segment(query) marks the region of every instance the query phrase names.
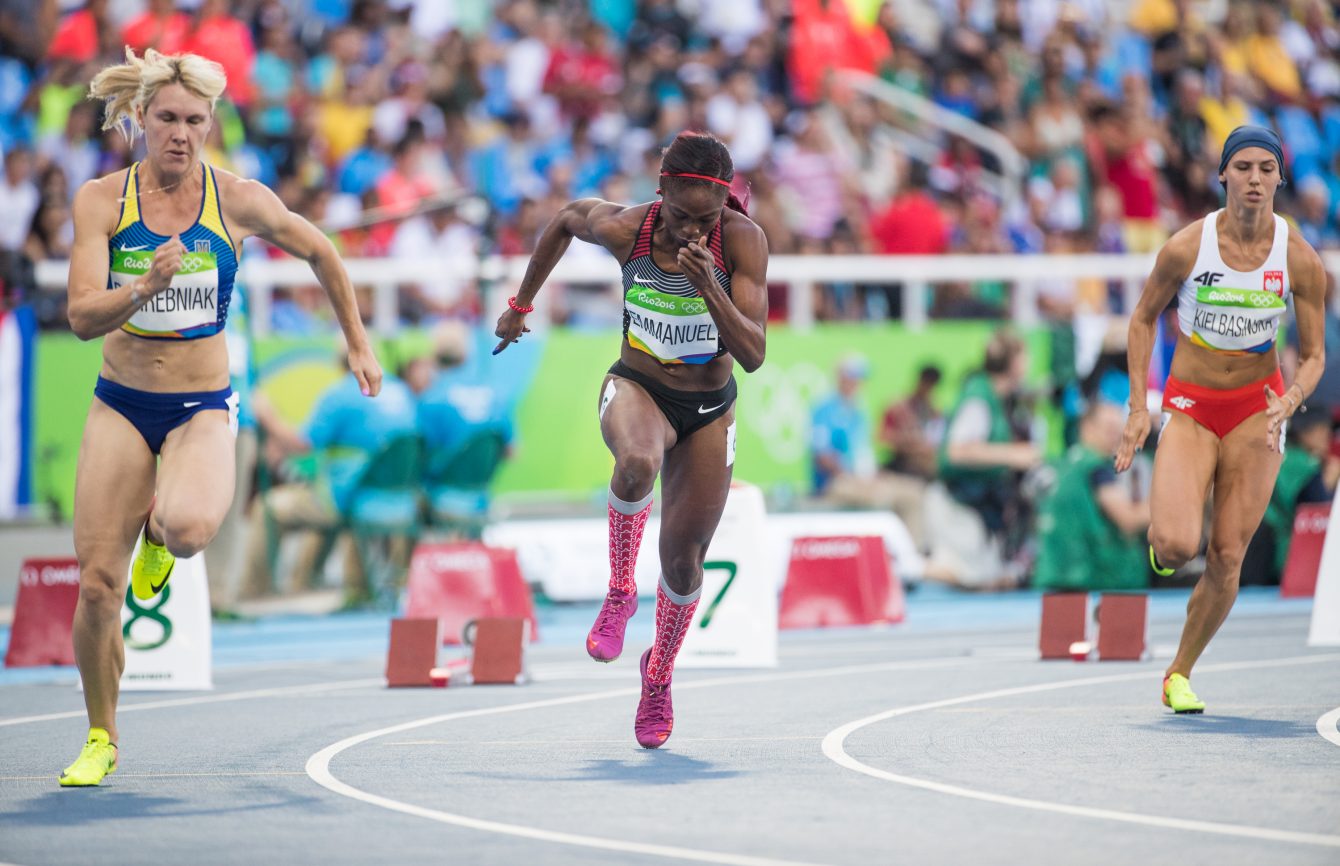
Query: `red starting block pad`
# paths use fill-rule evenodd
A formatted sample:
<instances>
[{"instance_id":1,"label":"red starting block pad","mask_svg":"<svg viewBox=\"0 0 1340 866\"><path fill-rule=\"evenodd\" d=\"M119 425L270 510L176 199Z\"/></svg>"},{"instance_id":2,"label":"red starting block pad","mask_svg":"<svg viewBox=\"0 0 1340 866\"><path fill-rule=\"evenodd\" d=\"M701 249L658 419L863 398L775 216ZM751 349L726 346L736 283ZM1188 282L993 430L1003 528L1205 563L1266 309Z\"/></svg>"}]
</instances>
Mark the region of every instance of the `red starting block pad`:
<instances>
[{"instance_id":1,"label":"red starting block pad","mask_svg":"<svg viewBox=\"0 0 1340 866\"><path fill-rule=\"evenodd\" d=\"M1137 661L1142 658L1146 648L1147 595L1140 593L1103 593L1100 598L1098 610L1098 658L1102 661L1122 660Z\"/></svg>"},{"instance_id":2,"label":"red starting block pad","mask_svg":"<svg viewBox=\"0 0 1340 866\"><path fill-rule=\"evenodd\" d=\"M492 548L476 542L442 544L419 544L412 555L407 584L406 617L435 617L441 622L441 637L444 644L462 644L465 626L472 621L493 617L517 617L529 623L531 640L538 638L531 591L521 575L515 552L510 549Z\"/></svg>"},{"instance_id":3,"label":"red starting block pad","mask_svg":"<svg viewBox=\"0 0 1340 866\"><path fill-rule=\"evenodd\" d=\"M1042 610L1039 645L1041 659L1072 659L1071 645L1085 643L1087 634L1088 593L1079 592L1044 593L1042 600Z\"/></svg>"},{"instance_id":4,"label":"red starting block pad","mask_svg":"<svg viewBox=\"0 0 1340 866\"><path fill-rule=\"evenodd\" d=\"M518 617L492 617L476 620L470 629L473 652L471 667L471 679L474 684L519 684L525 681L524 650L527 638L528 621Z\"/></svg>"},{"instance_id":5,"label":"red starting block pad","mask_svg":"<svg viewBox=\"0 0 1340 866\"><path fill-rule=\"evenodd\" d=\"M439 621L433 618L398 618L392 620L386 670L387 687L421 687L445 684L445 679L435 683L434 673L439 645Z\"/></svg>"},{"instance_id":6,"label":"red starting block pad","mask_svg":"<svg viewBox=\"0 0 1340 866\"><path fill-rule=\"evenodd\" d=\"M19 583L9 644L5 657L5 667L61 665L75 665L72 637L72 625L79 594L79 569L77 559L26 559L20 570Z\"/></svg>"},{"instance_id":7,"label":"red starting block pad","mask_svg":"<svg viewBox=\"0 0 1340 866\"><path fill-rule=\"evenodd\" d=\"M1330 520L1331 503L1305 503L1297 506L1289 552L1281 579L1280 594L1284 597L1310 597L1314 595L1327 528Z\"/></svg>"},{"instance_id":8,"label":"red starting block pad","mask_svg":"<svg viewBox=\"0 0 1340 866\"><path fill-rule=\"evenodd\" d=\"M780 599L779 622L780 628L805 628L901 622L905 616L905 599L900 581L894 575L883 539L877 536L842 536L838 537L801 537L794 540L786 580Z\"/></svg>"}]
</instances>

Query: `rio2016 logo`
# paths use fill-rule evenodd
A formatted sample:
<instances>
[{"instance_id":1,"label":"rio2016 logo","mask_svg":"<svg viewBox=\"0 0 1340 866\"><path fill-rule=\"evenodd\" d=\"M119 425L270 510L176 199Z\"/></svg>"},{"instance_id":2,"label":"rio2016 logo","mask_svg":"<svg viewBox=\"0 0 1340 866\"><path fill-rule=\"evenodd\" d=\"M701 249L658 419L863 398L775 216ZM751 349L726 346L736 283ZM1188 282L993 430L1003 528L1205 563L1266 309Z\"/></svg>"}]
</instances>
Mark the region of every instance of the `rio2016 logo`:
<instances>
[{"instance_id":1,"label":"rio2016 logo","mask_svg":"<svg viewBox=\"0 0 1340 866\"><path fill-rule=\"evenodd\" d=\"M163 610L170 596L171 586L165 586L160 594L155 598L153 606L143 606L131 591L126 594L126 605L131 613L130 618L123 624L122 633L126 647L142 651L153 650L163 646L170 640L173 628L171 621ZM147 627L161 632L153 640L131 636L136 623L143 619L147 619L156 625Z\"/></svg>"}]
</instances>

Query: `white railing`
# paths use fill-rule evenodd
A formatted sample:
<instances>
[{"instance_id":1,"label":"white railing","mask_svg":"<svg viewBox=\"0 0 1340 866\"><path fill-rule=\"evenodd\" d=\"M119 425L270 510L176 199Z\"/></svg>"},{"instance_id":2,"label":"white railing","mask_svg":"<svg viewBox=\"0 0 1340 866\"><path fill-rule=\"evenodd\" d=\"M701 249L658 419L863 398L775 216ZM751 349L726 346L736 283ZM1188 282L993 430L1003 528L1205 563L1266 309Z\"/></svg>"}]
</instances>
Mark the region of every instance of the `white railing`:
<instances>
[{"instance_id":1,"label":"white railing","mask_svg":"<svg viewBox=\"0 0 1340 866\"><path fill-rule=\"evenodd\" d=\"M1126 311L1132 309L1154 259L1148 255L1092 255L772 256L768 268L768 282L787 285L789 325L806 329L815 322L814 291L817 284L840 282L903 285L903 323L914 328L924 328L935 284L950 282L1003 281L1011 286L1012 319L1023 326L1038 322L1038 283L1086 279L1121 280L1126 288ZM355 285L372 287L374 299L373 328L380 333L393 333L399 326L398 289L401 285L431 282L434 274L451 274L457 281L479 278L485 290L484 309L501 310L507 296L516 292L528 262L528 257L451 260L390 258L346 260L345 264ZM306 263L291 259L272 260L257 255L244 257L239 278L246 282L254 326L259 334L268 329L271 293L277 288L310 285L316 280ZM549 282L618 285L621 270L611 256L601 260L579 258L560 261ZM64 290L68 272L67 261L39 261L36 276L43 290ZM1322 254L1328 271L1340 275L1340 250Z\"/></svg>"},{"instance_id":2,"label":"white railing","mask_svg":"<svg viewBox=\"0 0 1340 866\"><path fill-rule=\"evenodd\" d=\"M984 183L1006 204L1006 211L1020 199L1028 162L1008 138L994 129L941 106L930 100L892 84L876 76L854 70L839 70L834 74L842 84L920 121L935 132L948 133L959 136L978 148L992 154L1000 167L1000 173L985 171L981 172ZM938 136L926 137L918 131L902 130L904 135L926 147L921 158L929 163L944 150L944 143Z\"/></svg>"}]
</instances>

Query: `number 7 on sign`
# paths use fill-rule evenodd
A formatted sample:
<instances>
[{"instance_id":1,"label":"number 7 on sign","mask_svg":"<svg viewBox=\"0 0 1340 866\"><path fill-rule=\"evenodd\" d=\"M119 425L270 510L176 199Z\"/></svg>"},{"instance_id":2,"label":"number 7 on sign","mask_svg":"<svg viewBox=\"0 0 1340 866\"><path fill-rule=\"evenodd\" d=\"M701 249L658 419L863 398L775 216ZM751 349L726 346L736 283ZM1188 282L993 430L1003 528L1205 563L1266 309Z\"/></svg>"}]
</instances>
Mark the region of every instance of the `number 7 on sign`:
<instances>
[{"instance_id":1,"label":"number 7 on sign","mask_svg":"<svg viewBox=\"0 0 1340 866\"><path fill-rule=\"evenodd\" d=\"M729 590L738 572L738 564L730 561L710 561L703 564L704 572L719 570L727 572L727 579L705 610L699 623L699 627L705 629L709 627L715 612Z\"/></svg>"}]
</instances>

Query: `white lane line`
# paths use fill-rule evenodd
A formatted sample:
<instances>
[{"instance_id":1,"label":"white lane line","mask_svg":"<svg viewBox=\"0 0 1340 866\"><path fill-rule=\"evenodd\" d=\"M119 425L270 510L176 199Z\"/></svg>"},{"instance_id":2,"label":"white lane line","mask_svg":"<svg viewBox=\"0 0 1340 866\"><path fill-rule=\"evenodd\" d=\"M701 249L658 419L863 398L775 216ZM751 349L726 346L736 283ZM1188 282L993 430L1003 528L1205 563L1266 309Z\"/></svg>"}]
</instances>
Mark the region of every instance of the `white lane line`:
<instances>
[{"instance_id":1,"label":"white lane line","mask_svg":"<svg viewBox=\"0 0 1340 866\"><path fill-rule=\"evenodd\" d=\"M478 819L454 813L422 807L363 791L336 778L330 770L331 761L342 752L371 740L445 722L638 695L639 688L622 688L591 693L438 715L356 735L337 742L312 755L306 765L307 774L319 784L335 793L375 806L459 827L561 844L698 862L726 864L730 866L805 866L809 864L670 846L662 846L587 835L549 831L524 825ZM783 673L723 677L676 685L676 692L692 689L902 670L929 669L960 666L978 661L960 656L945 658L879 663Z\"/></svg>"},{"instance_id":2,"label":"white lane line","mask_svg":"<svg viewBox=\"0 0 1340 866\"><path fill-rule=\"evenodd\" d=\"M1323 738L1340 747L1340 707L1339 707L1319 717L1316 723L1316 729Z\"/></svg>"},{"instance_id":3,"label":"white lane line","mask_svg":"<svg viewBox=\"0 0 1340 866\"><path fill-rule=\"evenodd\" d=\"M175 699L142 702L122 705L117 708L118 715L123 713L165 708L314 693L356 688L384 684L384 678L368 678L298 686L279 687ZM73 711L0 719L0 727L74 718L86 718L86 711L82 709Z\"/></svg>"},{"instance_id":4,"label":"white lane line","mask_svg":"<svg viewBox=\"0 0 1340 866\"><path fill-rule=\"evenodd\" d=\"M116 773L116 779L121 780L129 778L212 778L257 777L304 776L305 772L291 771L263 771L256 772L185 773ZM43 781L47 782L56 777L55 773L38 776L0 776L0 781Z\"/></svg>"},{"instance_id":5,"label":"white lane line","mask_svg":"<svg viewBox=\"0 0 1340 866\"><path fill-rule=\"evenodd\" d=\"M839 765L878 779L946 794L993 803L1077 816L1167 828L1276 841L1332 847L1340 847L1340 835L1318 834L1177 818L1089 807L1004 795L897 774L869 766L852 757L845 751L844 742L854 731L899 716L967 703L1076 687L1139 680L1149 676L1148 671L1137 673L1083 678L1023 687L996 690L890 710L846 724L829 733L823 741L822 752ZM1256 661L1207 665L1197 669L1197 673L1220 672L1337 661L1339 654L1325 654Z\"/></svg>"}]
</instances>

